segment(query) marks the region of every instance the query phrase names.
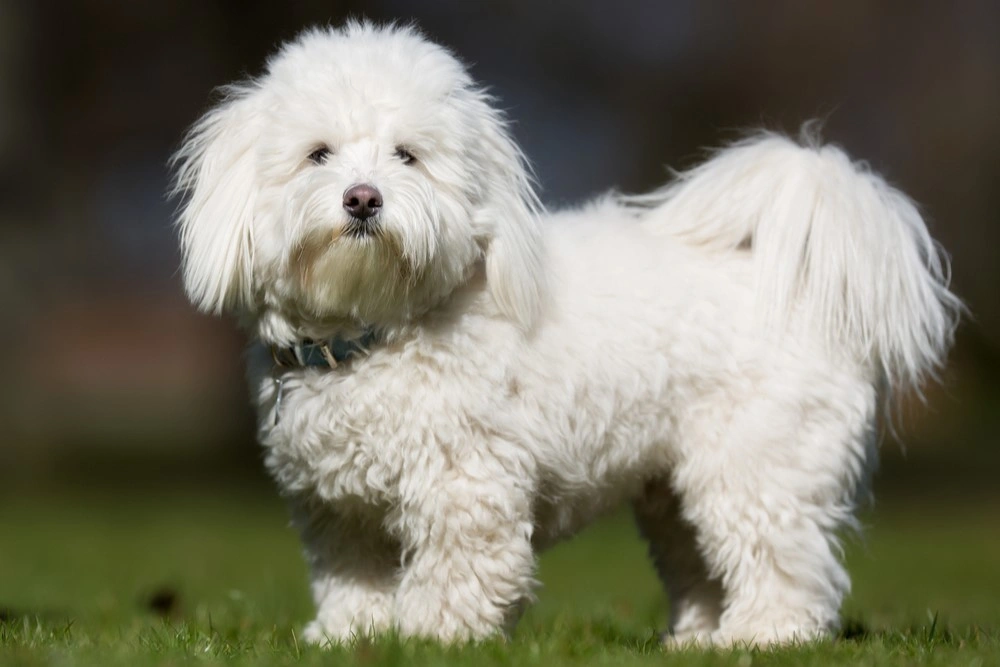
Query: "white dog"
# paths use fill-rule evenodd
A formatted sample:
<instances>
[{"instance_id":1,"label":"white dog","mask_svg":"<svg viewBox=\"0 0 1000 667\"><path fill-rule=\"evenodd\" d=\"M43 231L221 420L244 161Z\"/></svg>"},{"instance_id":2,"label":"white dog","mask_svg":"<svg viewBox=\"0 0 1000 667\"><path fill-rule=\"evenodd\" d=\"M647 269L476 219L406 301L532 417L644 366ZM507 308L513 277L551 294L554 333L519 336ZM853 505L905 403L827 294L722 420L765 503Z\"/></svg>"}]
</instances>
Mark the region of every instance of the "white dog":
<instances>
[{"instance_id":1,"label":"white dog","mask_svg":"<svg viewBox=\"0 0 1000 667\"><path fill-rule=\"evenodd\" d=\"M448 641L486 637L509 629L533 593L536 553L622 503L631 503L671 602L669 641L774 643L822 637L835 630L849 579L838 558L837 529L853 524L852 514L875 462L879 412L890 391L914 388L943 361L960 305L946 287L946 263L910 200L836 148L763 134L733 145L656 192L640 197L607 196L577 209L552 214L540 208L522 155L498 112L455 57L410 28L351 23L342 29L311 30L277 52L260 78L226 88L226 98L195 125L176 158L185 285L191 300L205 311L235 313L256 344L250 370L267 466L288 499L305 542L318 614L306 636L320 642L391 630Z\"/></svg>"}]
</instances>

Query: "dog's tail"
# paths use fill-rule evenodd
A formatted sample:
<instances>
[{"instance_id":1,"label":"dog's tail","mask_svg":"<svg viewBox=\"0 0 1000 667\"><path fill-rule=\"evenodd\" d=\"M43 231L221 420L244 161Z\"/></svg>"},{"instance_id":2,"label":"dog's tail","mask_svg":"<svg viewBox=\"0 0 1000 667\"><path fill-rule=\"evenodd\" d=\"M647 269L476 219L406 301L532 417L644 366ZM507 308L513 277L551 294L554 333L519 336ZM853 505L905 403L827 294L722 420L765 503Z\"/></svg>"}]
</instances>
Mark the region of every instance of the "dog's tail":
<instances>
[{"instance_id":1,"label":"dog's tail","mask_svg":"<svg viewBox=\"0 0 1000 667\"><path fill-rule=\"evenodd\" d=\"M643 224L654 232L670 234L717 252L752 252L759 308L766 322L812 327L853 358L868 360L883 371L891 389L918 388L924 376L939 368L950 345L962 304L949 290L949 260L930 235L915 205L862 163L852 163L842 150L806 138L804 146L776 134L759 134L724 149L703 165L679 175L673 183L650 195L626 198L626 205L642 207Z\"/></svg>"}]
</instances>

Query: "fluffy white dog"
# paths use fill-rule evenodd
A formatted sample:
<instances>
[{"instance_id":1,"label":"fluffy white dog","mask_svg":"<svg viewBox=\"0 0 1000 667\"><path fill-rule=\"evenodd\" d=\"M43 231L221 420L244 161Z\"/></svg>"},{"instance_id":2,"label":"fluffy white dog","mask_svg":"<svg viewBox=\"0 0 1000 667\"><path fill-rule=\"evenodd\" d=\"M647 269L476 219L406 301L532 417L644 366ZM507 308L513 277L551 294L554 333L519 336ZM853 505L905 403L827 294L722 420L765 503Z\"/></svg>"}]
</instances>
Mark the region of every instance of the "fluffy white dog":
<instances>
[{"instance_id":1,"label":"fluffy white dog","mask_svg":"<svg viewBox=\"0 0 1000 667\"><path fill-rule=\"evenodd\" d=\"M879 412L890 391L914 388L943 361L960 304L946 288L946 263L910 200L836 148L763 133L727 148L658 191L639 197L606 196L577 209L554 213L541 210L523 158L499 112L454 56L410 28L352 23L341 29L311 30L276 53L261 78L227 87L225 99L195 125L176 158L185 285L191 300L205 311L235 313L254 341L250 370L267 466L288 499L305 542L318 614L306 632L316 642L386 631L451 640L487 637L510 628L535 588L536 553L622 503L631 503L671 603L668 641L773 643L822 637L835 630L849 579L838 558L837 531L847 525L875 464Z\"/></svg>"}]
</instances>

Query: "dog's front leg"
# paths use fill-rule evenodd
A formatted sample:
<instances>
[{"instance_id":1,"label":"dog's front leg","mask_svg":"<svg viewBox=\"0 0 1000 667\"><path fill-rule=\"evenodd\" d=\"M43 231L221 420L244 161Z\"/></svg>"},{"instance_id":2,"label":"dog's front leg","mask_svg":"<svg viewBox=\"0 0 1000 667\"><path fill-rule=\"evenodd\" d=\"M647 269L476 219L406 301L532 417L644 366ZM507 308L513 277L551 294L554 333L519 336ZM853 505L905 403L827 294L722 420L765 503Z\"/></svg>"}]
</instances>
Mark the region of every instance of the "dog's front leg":
<instances>
[{"instance_id":1,"label":"dog's front leg","mask_svg":"<svg viewBox=\"0 0 1000 667\"><path fill-rule=\"evenodd\" d=\"M311 590L317 609L317 616L306 628L303 634L305 641L321 644L347 642L359 637L371 636L391 628L393 600L396 588L400 553L399 546L380 529L378 516L367 516L362 512L344 513L321 503L293 502L293 521L301 532L310 569Z\"/></svg>"},{"instance_id":2,"label":"dog's front leg","mask_svg":"<svg viewBox=\"0 0 1000 667\"><path fill-rule=\"evenodd\" d=\"M509 472L486 474L452 468L437 479L425 481L425 492L414 502L401 505L395 520L404 545L404 567L395 602L395 619L401 635L428 637L448 642L490 637L511 627L532 595L535 560L530 541L532 526L527 494L520 487L526 479Z\"/></svg>"}]
</instances>

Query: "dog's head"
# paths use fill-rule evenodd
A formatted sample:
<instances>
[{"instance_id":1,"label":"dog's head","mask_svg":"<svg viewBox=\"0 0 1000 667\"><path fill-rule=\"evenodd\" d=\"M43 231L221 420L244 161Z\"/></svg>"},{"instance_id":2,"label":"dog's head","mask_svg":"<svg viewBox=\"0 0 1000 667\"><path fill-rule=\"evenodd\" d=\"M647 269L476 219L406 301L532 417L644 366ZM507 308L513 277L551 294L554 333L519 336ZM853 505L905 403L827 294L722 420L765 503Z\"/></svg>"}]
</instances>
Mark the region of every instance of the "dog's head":
<instances>
[{"instance_id":1,"label":"dog's head","mask_svg":"<svg viewBox=\"0 0 1000 667\"><path fill-rule=\"evenodd\" d=\"M277 52L260 78L224 88L224 99L195 124L175 158L177 190L184 198L179 217L185 287L191 300L205 311L276 318L292 329L295 322L391 325L414 319L443 301L481 265L498 311L524 327L530 326L539 309L542 290L542 263L536 200L523 157L509 135L503 118L453 55L408 28L352 23L341 29L310 30Z\"/></svg>"}]
</instances>

